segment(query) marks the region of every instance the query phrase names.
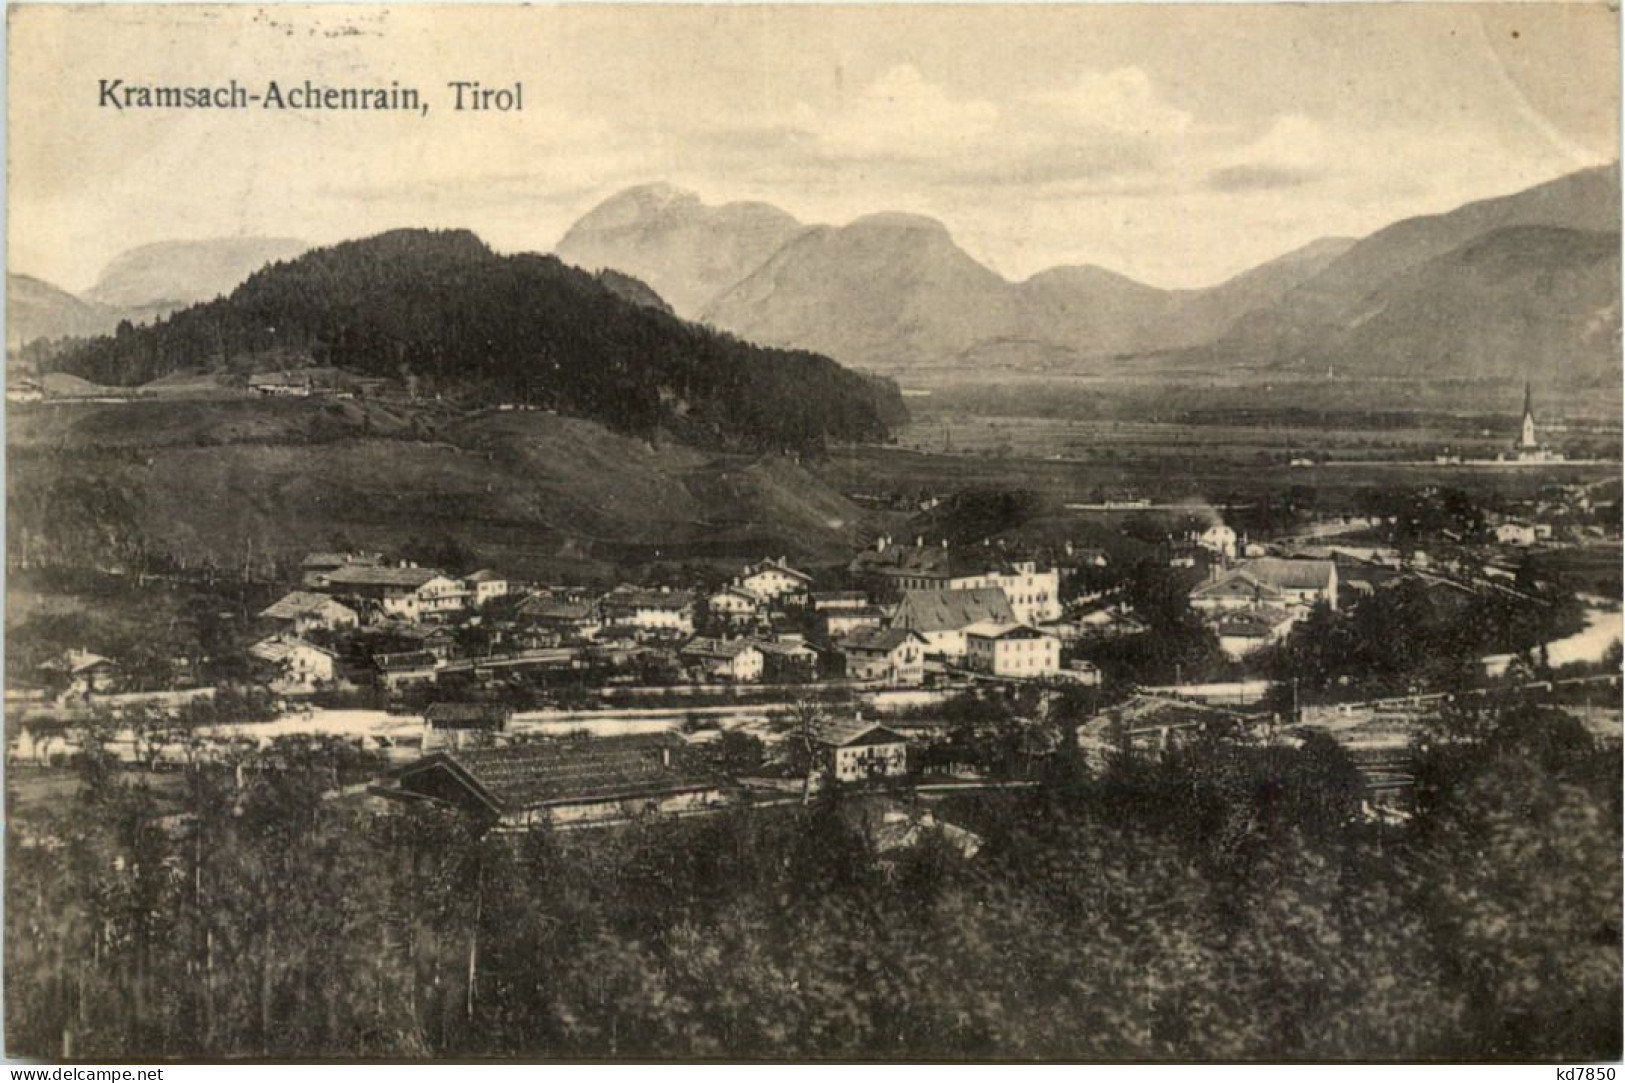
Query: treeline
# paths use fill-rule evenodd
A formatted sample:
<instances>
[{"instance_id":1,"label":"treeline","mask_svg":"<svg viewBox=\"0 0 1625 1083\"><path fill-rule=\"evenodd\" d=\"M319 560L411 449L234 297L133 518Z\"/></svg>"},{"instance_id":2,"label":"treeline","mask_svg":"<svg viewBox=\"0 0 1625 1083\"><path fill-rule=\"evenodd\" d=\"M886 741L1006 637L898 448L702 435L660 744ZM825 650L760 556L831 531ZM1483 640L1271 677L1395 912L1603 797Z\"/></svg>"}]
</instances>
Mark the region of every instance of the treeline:
<instances>
[{"instance_id":1,"label":"treeline","mask_svg":"<svg viewBox=\"0 0 1625 1083\"><path fill-rule=\"evenodd\" d=\"M764 349L672 317L620 279L601 280L544 255L497 256L469 231L401 230L318 250L260 270L229 296L183 310L146 328L122 324L116 334L86 342L54 361L56 368L102 384L137 385L178 370L245 371L308 362L399 382L410 394L529 404L596 419L621 431L650 436L661 430L707 445L814 450L828 441L881 440L906 415L895 384L844 369L827 358L805 352Z\"/></svg>"},{"instance_id":2,"label":"treeline","mask_svg":"<svg viewBox=\"0 0 1625 1083\"><path fill-rule=\"evenodd\" d=\"M981 834L984 845L969 861L939 838L904 853L878 854L841 801L599 831L478 837L461 820L421 811L374 816L319 797L356 770L317 745L273 749L247 762L240 790L226 773L188 775L185 831L166 832L153 821L154 794L88 767L83 795L47 827L52 844L27 846L7 832L6 1048L19 1056L91 1058L378 1057L1225 1060L1608 1060L1620 1056L1620 778L1618 748L1602 748L1566 717L1521 707L1501 714L1444 718L1416 748L1420 792L1414 820L1380 828L1359 819L1360 779L1335 743L1311 736L1300 748L1220 739L1086 777L1068 760L1039 792L955 799L936 812Z\"/></svg>"}]
</instances>

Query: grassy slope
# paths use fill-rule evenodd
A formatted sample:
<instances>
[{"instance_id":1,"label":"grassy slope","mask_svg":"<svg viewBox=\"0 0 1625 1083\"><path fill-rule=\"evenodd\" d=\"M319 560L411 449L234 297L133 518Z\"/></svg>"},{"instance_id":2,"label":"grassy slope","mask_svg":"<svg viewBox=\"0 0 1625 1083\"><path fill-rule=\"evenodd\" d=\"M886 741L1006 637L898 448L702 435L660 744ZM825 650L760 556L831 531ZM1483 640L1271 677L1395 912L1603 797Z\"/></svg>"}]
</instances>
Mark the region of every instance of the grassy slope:
<instances>
[{"instance_id":1,"label":"grassy slope","mask_svg":"<svg viewBox=\"0 0 1625 1083\"><path fill-rule=\"evenodd\" d=\"M734 559L783 552L805 560L836 559L850 546L860 512L789 458L710 455L679 445L655 445L611 433L595 423L541 413L487 414L457 419L368 405L372 432L418 433L415 439L364 435L361 406L311 400L100 404L12 409L13 486L51 486L73 477L104 477L135 498L141 531L184 559L240 559L247 546L262 554L291 554L323 545L340 532L361 545L390 549L411 538L457 537L505 569L536 574L610 574L613 564L696 558Z\"/></svg>"}]
</instances>

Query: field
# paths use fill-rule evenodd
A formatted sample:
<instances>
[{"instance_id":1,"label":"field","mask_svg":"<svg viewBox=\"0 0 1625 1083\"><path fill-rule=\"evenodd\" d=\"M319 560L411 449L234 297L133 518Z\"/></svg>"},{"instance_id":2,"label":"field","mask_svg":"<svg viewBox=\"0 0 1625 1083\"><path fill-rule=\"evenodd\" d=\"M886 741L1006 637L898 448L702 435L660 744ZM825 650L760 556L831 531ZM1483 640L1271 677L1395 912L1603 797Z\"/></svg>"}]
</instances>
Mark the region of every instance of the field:
<instances>
[{"instance_id":1,"label":"field","mask_svg":"<svg viewBox=\"0 0 1625 1083\"><path fill-rule=\"evenodd\" d=\"M610 577L620 566L661 561L727 561L773 553L811 561L841 559L857 538L864 513L790 457L708 453L670 442L657 445L611 432L595 423L541 413L487 413L458 417L434 407L404 415L350 402L262 401L15 405L10 412L10 498L14 521L29 524L41 537L12 539L37 555L84 547L103 534L108 545L138 542L187 566L263 564L343 542L392 552L408 541L453 538L513 575Z\"/></svg>"}]
</instances>

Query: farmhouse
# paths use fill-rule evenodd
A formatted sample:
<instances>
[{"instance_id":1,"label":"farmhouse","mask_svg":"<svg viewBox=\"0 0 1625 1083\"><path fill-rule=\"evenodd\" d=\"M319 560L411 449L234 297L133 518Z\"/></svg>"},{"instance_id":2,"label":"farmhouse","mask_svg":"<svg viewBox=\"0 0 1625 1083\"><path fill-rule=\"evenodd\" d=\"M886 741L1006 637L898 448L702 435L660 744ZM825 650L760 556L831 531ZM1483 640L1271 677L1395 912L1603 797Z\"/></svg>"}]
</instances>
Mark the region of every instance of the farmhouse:
<instances>
[{"instance_id":1,"label":"farmhouse","mask_svg":"<svg viewBox=\"0 0 1625 1083\"><path fill-rule=\"evenodd\" d=\"M653 590L621 585L603 598L601 608L606 623L644 631L660 631L689 634L694 630L695 597L690 591L663 589Z\"/></svg>"},{"instance_id":2,"label":"farmhouse","mask_svg":"<svg viewBox=\"0 0 1625 1083\"><path fill-rule=\"evenodd\" d=\"M761 679L764 663L763 653L752 641L743 639L724 640L707 637L696 637L683 646L679 654L684 663L710 677L738 682L752 682Z\"/></svg>"},{"instance_id":3,"label":"farmhouse","mask_svg":"<svg viewBox=\"0 0 1625 1083\"><path fill-rule=\"evenodd\" d=\"M1018 678L1035 678L1055 675L1060 670L1060 643L1057 638L1022 624L985 621L969 626L964 630L966 645L966 667L979 672L999 677Z\"/></svg>"},{"instance_id":4,"label":"farmhouse","mask_svg":"<svg viewBox=\"0 0 1625 1083\"><path fill-rule=\"evenodd\" d=\"M463 578L463 588L467 594L469 604L475 608L481 608L489 602L505 596L509 593L510 586L507 578L490 569L479 569Z\"/></svg>"},{"instance_id":5,"label":"farmhouse","mask_svg":"<svg viewBox=\"0 0 1625 1083\"><path fill-rule=\"evenodd\" d=\"M707 608L712 615L729 623L751 623L760 615L765 600L752 591L742 587L729 585L707 596Z\"/></svg>"},{"instance_id":6,"label":"farmhouse","mask_svg":"<svg viewBox=\"0 0 1625 1083\"><path fill-rule=\"evenodd\" d=\"M964 629L980 622L1016 623L1016 616L1005 592L995 586L969 589L913 590L906 592L892 620L892 627L914 630L925 638L930 653L956 660L962 658L966 651Z\"/></svg>"},{"instance_id":7,"label":"farmhouse","mask_svg":"<svg viewBox=\"0 0 1625 1083\"><path fill-rule=\"evenodd\" d=\"M928 645L927 639L918 632L896 627L888 629L862 629L839 643L845 662L846 675L853 680L876 681L895 686L916 686L924 682L924 660Z\"/></svg>"},{"instance_id":8,"label":"farmhouse","mask_svg":"<svg viewBox=\"0 0 1625 1083\"><path fill-rule=\"evenodd\" d=\"M436 680L441 661L429 650L383 653L373 656L373 662L378 671L380 683L386 691L395 692L414 685L433 684Z\"/></svg>"},{"instance_id":9,"label":"farmhouse","mask_svg":"<svg viewBox=\"0 0 1625 1083\"><path fill-rule=\"evenodd\" d=\"M325 575L324 587L336 596L360 599L374 604L386 615L415 621L424 614L424 600L420 593L425 586L432 583L436 606L441 604L439 597L448 587L459 592L461 586L435 569L412 567L399 567L359 564L348 564L332 570Z\"/></svg>"},{"instance_id":10,"label":"farmhouse","mask_svg":"<svg viewBox=\"0 0 1625 1083\"><path fill-rule=\"evenodd\" d=\"M654 814L674 814L716 807L728 800L722 783L688 764L681 741L670 735L568 739L475 750L440 751L396 771L394 784L374 791L404 801L426 801L459 808L482 821L506 827L523 827L535 824L581 824L619 822Z\"/></svg>"},{"instance_id":11,"label":"farmhouse","mask_svg":"<svg viewBox=\"0 0 1625 1083\"><path fill-rule=\"evenodd\" d=\"M588 637L602 625L596 606L589 603L556 599L550 596L539 595L522 600L515 609L515 617L521 622L555 632L562 636Z\"/></svg>"},{"instance_id":12,"label":"farmhouse","mask_svg":"<svg viewBox=\"0 0 1625 1083\"><path fill-rule=\"evenodd\" d=\"M328 576L334 571L347 565L380 566L384 563L382 554L365 552L312 552L301 561L301 582L307 588L326 588Z\"/></svg>"},{"instance_id":13,"label":"farmhouse","mask_svg":"<svg viewBox=\"0 0 1625 1083\"><path fill-rule=\"evenodd\" d=\"M307 591L292 591L259 613L259 617L282 624L295 635L301 636L313 630L332 631L356 627L359 623L359 616L356 611L326 595Z\"/></svg>"},{"instance_id":14,"label":"farmhouse","mask_svg":"<svg viewBox=\"0 0 1625 1083\"><path fill-rule=\"evenodd\" d=\"M855 782L873 778L899 776L907 773L907 742L903 735L882 725L865 722L861 719L829 721L817 727L813 733L819 768L828 772L839 782Z\"/></svg>"},{"instance_id":15,"label":"farmhouse","mask_svg":"<svg viewBox=\"0 0 1625 1083\"><path fill-rule=\"evenodd\" d=\"M248 652L251 656L274 667L277 674L272 687L285 692L312 690L318 685L332 682L336 677L336 657L333 652L292 635L271 636L253 645Z\"/></svg>"},{"instance_id":16,"label":"farmhouse","mask_svg":"<svg viewBox=\"0 0 1625 1083\"><path fill-rule=\"evenodd\" d=\"M754 645L761 651L763 659L763 674L766 679L774 681L801 681L813 678L817 673L819 653L799 638L782 637L774 640L757 640Z\"/></svg>"},{"instance_id":17,"label":"farmhouse","mask_svg":"<svg viewBox=\"0 0 1625 1083\"><path fill-rule=\"evenodd\" d=\"M778 602L806 595L813 578L806 573L789 566L785 557L781 557L776 560L767 559L745 568L735 581L736 585L769 602Z\"/></svg>"}]
</instances>

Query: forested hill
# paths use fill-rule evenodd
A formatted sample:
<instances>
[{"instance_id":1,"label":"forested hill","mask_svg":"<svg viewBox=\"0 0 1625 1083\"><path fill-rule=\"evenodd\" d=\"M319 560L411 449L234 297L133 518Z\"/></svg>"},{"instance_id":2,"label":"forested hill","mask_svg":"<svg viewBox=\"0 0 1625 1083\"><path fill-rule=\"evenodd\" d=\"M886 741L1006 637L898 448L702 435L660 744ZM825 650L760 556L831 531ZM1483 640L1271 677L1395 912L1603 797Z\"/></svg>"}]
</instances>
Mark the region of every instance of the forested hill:
<instances>
[{"instance_id":1,"label":"forested hill","mask_svg":"<svg viewBox=\"0 0 1625 1083\"><path fill-rule=\"evenodd\" d=\"M470 231L401 230L313 251L258 271L227 297L194 306L144 328L122 324L116 334L86 342L66 352L55 367L98 383L134 386L182 369L243 372L312 364L396 380L416 393L486 403L516 401L602 421L619 430L648 436L661 429L704 446L813 449L827 442L880 439L906 415L894 383L854 373L815 353L760 348L628 299L618 290L547 255L498 256Z\"/></svg>"}]
</instances>

